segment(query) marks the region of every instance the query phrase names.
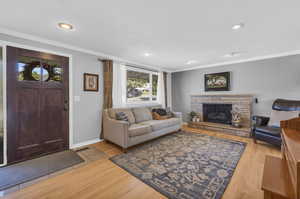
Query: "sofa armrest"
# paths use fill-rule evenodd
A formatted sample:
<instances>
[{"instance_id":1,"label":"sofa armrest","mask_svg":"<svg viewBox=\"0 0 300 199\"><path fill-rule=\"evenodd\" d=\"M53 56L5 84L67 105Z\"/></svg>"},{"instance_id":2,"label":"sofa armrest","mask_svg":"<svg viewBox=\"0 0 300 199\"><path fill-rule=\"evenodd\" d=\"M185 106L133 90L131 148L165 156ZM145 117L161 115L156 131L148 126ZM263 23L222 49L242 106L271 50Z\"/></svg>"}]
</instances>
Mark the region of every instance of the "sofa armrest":
<instances>
[{"instance_id":1,"label":"sofa armrest","mask_svg":"<svg viewBox=\"0 0 300 199\"><path fill-rule=\"evenodd\" d=\"M108 140L124 148L127 148L128 146L128 134L129 122L117 120L110 118L107 110L104 110L103 113L103 138L106 140Z\"/></svg>"},{"instance_id":2,"label":"sofa armrest","mask_svg":"<svg viewBox=\"0 0 300 199\"><path fill-rule=\"evenodd\" d=\"M178 118L182 118L182 113L180 112L172 112L174 116L174 117Z\"/></svg>"},{"instance_id":3,"label":"sofa armrest","mask_svg":"<svg viewBox=\"0 0 300 199\"><path fill-rule=\"evenodd\" d=\"M259 116L253 116L254 124L256 126L267 126L268 123L270 119L269 117Z\"/></svg>"},{"instance_id":4,"label":"sofa armrest","mask_svg":"<svg viewBox=\"0 0 300 199\"><path fill-rule=\"evenodd\" d=\"M181 122L181 126L182 124L182 120L183 122L182 117L182 113L180 112L172 112L172 113L175 118L179 118Z\"/></svg>"}]
</instances>

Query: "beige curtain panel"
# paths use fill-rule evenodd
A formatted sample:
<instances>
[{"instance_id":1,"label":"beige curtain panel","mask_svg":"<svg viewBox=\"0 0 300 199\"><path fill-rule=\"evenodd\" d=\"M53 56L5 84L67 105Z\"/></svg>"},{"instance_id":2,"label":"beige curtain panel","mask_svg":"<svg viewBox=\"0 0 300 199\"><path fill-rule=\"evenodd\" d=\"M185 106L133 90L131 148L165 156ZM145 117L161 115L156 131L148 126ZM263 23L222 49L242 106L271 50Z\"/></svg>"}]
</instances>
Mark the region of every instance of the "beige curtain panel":
<instances>
[{"instance_id":1,"label":"beige curtain panel","mask_svg":"<svg viewBox=\"0 0 300 199\"><path fill-rule=\"evenodd\" d=\"M105 109L112 108L112 103L113 105L112 98L113 78L113 61L111 60L101 60L103 63L103 78L104 86L103 84L104 90L103 106L103 110ZM103 133L100 134L102 135L100 136L101 140L103 137ZM102 131L103 132L103 120L102 122Z\"/></svg>"}]
</instances>

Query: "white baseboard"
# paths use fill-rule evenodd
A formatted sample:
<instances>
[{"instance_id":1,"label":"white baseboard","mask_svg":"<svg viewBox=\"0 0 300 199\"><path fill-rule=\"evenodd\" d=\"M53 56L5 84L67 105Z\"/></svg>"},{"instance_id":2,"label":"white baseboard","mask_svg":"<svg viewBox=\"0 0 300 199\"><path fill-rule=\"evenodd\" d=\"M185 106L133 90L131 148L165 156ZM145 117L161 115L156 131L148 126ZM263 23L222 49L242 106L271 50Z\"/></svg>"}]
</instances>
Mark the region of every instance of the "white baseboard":
<instances>
[{"instance_id":1,"label":"white baseboard","mask_svg":"<svg viewBox=\"0 0 300 199\"><path fill-rule=\"evenodd\" d=\"M74 143L71 147L71 149L82 147L84 146L93 144L103 141L103 139L96 138L96 139L86 141L75 144Z\"/></svg>"}]
</instances>

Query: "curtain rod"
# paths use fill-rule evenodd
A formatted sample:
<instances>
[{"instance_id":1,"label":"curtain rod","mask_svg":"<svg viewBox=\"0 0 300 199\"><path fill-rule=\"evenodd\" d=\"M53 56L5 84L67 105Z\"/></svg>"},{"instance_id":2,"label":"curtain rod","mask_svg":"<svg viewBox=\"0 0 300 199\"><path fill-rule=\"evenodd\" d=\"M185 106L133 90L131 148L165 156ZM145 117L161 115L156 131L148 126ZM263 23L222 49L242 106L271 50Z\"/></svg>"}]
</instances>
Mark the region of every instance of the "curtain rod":
<instances>
[{"instance_id":1,"label":"curtain rod","mask_svg":"<svg viewBox=\"0 0 300 199\"><path fill-rule=\"evenodd\" d=\"M151 69L145 67L139 66L128 64L123 64L126 66L133 67L134 68L146 70L154 72L159 72L159 70ZM108 59L104 59L98 58L98 61L102 62Z\"/></svg>"}]
</instances>

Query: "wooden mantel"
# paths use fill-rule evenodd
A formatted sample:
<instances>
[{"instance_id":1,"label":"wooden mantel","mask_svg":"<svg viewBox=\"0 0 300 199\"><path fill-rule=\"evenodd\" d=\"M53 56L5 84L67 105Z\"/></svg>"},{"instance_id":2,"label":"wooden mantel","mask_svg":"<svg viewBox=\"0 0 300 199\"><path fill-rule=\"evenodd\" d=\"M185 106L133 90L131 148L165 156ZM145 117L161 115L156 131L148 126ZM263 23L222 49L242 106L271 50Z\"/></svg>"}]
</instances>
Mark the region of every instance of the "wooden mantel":
<instances>
[{"instance_id":1,"label":"wooden mantel","mask_svg":"<svg viewBox=\"0 0 300 199\"><path fill-rule=\"evenodd\" d=\"M210 97L214 96L215 97L250 97L250 98L255 96L251 94L203 94L205 95L201 94L193 94L190 96Z\"/></svg>"}]
</instances>

